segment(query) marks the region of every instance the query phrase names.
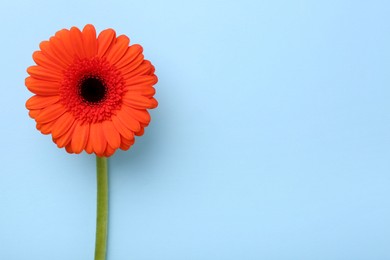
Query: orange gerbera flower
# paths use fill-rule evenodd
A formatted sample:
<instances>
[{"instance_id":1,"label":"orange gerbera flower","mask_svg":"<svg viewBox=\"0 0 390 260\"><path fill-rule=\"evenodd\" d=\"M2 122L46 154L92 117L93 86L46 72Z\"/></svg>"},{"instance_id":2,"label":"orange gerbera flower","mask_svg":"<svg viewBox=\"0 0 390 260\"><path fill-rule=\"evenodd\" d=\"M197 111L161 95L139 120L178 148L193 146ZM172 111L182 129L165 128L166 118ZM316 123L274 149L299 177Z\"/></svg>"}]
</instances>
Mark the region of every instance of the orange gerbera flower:
<instances>
[{"instance_id":1,"label":"orange gerbera flower","mask_svg":"<svg viewBox=\"0 0 390 260\"><path fill-rule=\"evenodd\" d=\"M103 30L97 38L94 25L86 25L82 31L75 27L58 31L50 40L41 42L39 51L34 52L33 58L37 65L29 67L27 71L30 76L26 78L25 83L28 89L35 94L26 103L30 116L36 121L38 130L45 134L51 134L53 140L59 148L65 147L69 153L80 153L84 150L88 153L94 153L98 156L110 156L119 148L126 151L134 142L134 135L141 136L151 119L147 109L157 108L157 101L152 97L155 93L153 85L157 83L154 66L148 61L144 59L142 46L136 44L129 46L130 39L124 35L116 36L115 30L109 29Z\"/></svg>"}]
</instances>

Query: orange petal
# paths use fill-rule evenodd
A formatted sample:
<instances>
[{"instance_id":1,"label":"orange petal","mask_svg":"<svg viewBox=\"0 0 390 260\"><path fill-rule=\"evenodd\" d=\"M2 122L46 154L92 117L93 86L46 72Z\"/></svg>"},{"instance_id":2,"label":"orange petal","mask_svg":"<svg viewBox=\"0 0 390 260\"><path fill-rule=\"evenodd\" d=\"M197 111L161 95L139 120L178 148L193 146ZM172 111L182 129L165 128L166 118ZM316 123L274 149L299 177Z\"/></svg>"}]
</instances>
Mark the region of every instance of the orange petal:
<instances>
[{"instance_id":1,"label":"orange petal","mask_svg":"<svg viewBox=\"0 0 390 260\"><path fill-rule=\"evenodd\" d=\"M50 41L42 41L39 46L42 52L45 56L46 58L51 60L53 63L60 64L63 68L67 68L67 66L72 62L71 58L70 61L64 57L61 53L61 51L57 51L57 47L58 48L63 51L63 47L58 47L56 46L60 44L59 39L56 38L51 36Z\"/></svg>"},{"instance_id":2,"label":"orange petal","mask_svg":"<svg viewBox=\"0 0 390 260\"><path fill-rule=\"evenodd\" d=\"M103 57L103 56L114 42L115 42L115 38L116 34L114 30L110 29L105 29L107 30L103 30L99 35L97 40L98 44L98 55L99 57Z\"/></svg>"},{"instance_id":3,"label":"orange petal","mask_svg":"<svg viewBox=\"0 0 390 260\"><path fill-rule=\"evenodd\" d=\"M70 40L72 41L72 45L75 53L77 57L81 58L85 58L86 56L84 49L83 39L81 31L76 27L72 27L70 30Z\"/></svg>"},{"instance_id":4,"label":"orange petal","mask_svg":"<svg viewBox=\"0 0 390 260\"><path fill-rule=\"evenodd\" d=\"M35 119L39 114L40 114L41 110L31 110L30 109L29 114L30 117Z\"/></svg>"},{"instance_id":5,"label":"orange petal","mask_svg":"<svg viewBox=\"0 0 390 260\"><path fill-rule=\"evenodd\" d=\"M138 55L135 60L134 60L126 66L125 67L119 68L125 80L131 77L126 75L129 74L136 69L141 65L144 60L144 56L142 53Z\"/></svg>"},{"instance_id":6,"label":"orange petal","mask_svg":"<svg viewBox=\"0 0 390 260\"><path fill-rule=\"evenodd\" d=\"M153 75L155 71L155 67L152 65L151 64L150 71L149 70L148 75Z\"/></svg>"},{"instance_id":7,"label":"orange petal","mask_svg":"<svg viewBox=\"0 0 390 260\"><path fill-rule=\"evenodd\" d=\"M104 154L105 148L106 150L107 141L105 137L103 132L101 123L94 123L96 124L91 124L90 138L92 142L92 146L93 150L97 156L103 156Z\"/></svg>"},{"instance_id":8,"label":"orange petal","mask_svg":"<svg viewBox=\"0 0 390 260\"><path fill-rule=\"evenodd\" d=\"M85 48L86 56L88 58L94 57L97 53L97 48L96 31L93 25L89 24L87 24L84 28L82 34L83 32L83 40Z\"/></svg>"},{"instance_id":9,"label":"orange petal","mask_svg":"<svg viewBox=\"0 0 390 260\"><path fill-rule=\"evenodd\" d=\"M85 147L87 143L89 135L89 124L82 124L78 123L73 133L71 144L72 146L72 150L77 154L81 153L82 151Z\"/></svg>"},{"instance_id":10,"label":"orange petal","mask_svg":"<svg viewBox=\"0 0 390 260\"><path fill-rule=\"evenodd\" d=\"M50 81L61 81L63 76L62 73L52 69L48 69L41 66L30 66L29 68L28 66L27 72L33 77L37 79L45 80Z\"/></svg>"},{"instance_id":11,"label":"orange petal","mask_svg":"<svg viewBox=\"0 0 390 260\"><path fill-rule=\"evenodd\" d=\"M133 62L137 57L141 57L141 60L143 60L143 55L139 55L142 54L143 50L142 46L138 44L135 44L127 48L127 50L123 57L114 65L119 69Z\"/></svg>"},{"instance_id":12,"label":"orange petal","mask_svg":"<svg viewBox=\"0 0 390 260\"><path fill-rule=\"evenodd\" d=\"M129 149L134 143L135 139L134 138L129 140L130 139L127 139L123 137L121 138L121 142L120 149L121 149L125 151Z\"/></svg>"},{"instance_id":13,"label":"orange petal","mask_svg":"<svg viewBox=\"0 0 390 260\"><path fill-rule=\"evenodd\" d=\"M74 44L71 39L70 35L70 31L65 29L62 29L55 34L55 38L57 38L61 43L63 49L62 53L69 56L71 60L72 63L74 59L76 57L77 57L76 53L74 52L73 45ZM58 46L59 48L57 49L62 49Z\"/></svg>"},{"instance_id":14,"label":"orange petal","mask_svg":"<svg viewBox=\"0 0 390 260\"><path fill-rule=\"evenodd\" d=\"M118 131L114 126L113 122L108 120L107 120L103 122L102 125L103 132L108 143L108 145L115 149L119 148L120 144L121 141L119 132Z\"/></svg>"},{"instance_id":15,"label":"orange petal","mask_svg":"<svg viewBox=\"0 0 390 260\"><path fill-rule=\"evenodd\" d=\"M87 144L86 145L85 150L88 154L92 154L94 151L93 152L93 148L92 144L93 142L92 138L90 138L88 138ZM89 136L90 137L91 135L91 125L89 130L90 132Z\"/></svg>"},{"instance_id":16,"label":"orange petal","mask_svg":"<svg viewBox=\"0 0 390 260\"><path fill-rule=\"evenodd\" d=\"M109 157L115 153L116 149L113 148L109 145L108 144L104 153L105 158L106 157ZM119 148L119 145L118 146Z\"/></svg>"},{"instance_id":17,"label":"orange petal","mask_svg":"<svg viewBox=\"0 0 390 260\"><path fill-rule=\"evenodd\" d=\"M73 51L69 53L66 48L65 48L62 40L58 37L51 37L50 40L49 44L52 51L54 55L50 55L55 62L61 63L66 67L73 63L73 59L74 61ZM40 47L43 52L45 53L42 43L41 43ZM48 49L50 48L48 47L44 47Z\"/></svg>"},{"instance_id":18,"label":"orange petal","mask_svg":"<svg viewBox=\"0 0 390 260\"><path fill-rule=\"evenodd\" d=\"M58 118L55 122L53 126L52 135L55 138L57 138L65 134L72 126L75 121L75 120L72 114L68 112L66 112Z\"/></svg>"},{"instance_id":19,"label":"orange petal","mask_svg":"<svg viewBox=\"0 0 390 260\"><path fill-rule=\"evenodd\" d=\"M37 65L38 65L50 70L56 70L56 72L58 72L62 73L62 72L65 68L61 63L57 63L52 61L52 59L50 59L44 55L41 51L35 51L33 54L33 58Z\"/></svg>"},{"instance_id":20,"label":"orange petal","mask_svg":"<svg viewBox=\"0 0 390 260\"><path fill-rule=\"evenodd\" d=\"M140 131L136 132L135 135L138 136L142 136L144 133L144 127L141 127Z\"/></svg>"},{"instance_id":21,"label":"orange petal","mask_svg":"<svg viewBox=\"0 0 390 260\"><path fill-rule=\"evenodd\" d=\"M72 148L72 147L71 143L68 143L65 147L66 151L69 153L73 154L74 152Z\"/></svg>"},{"instance_id":22,"label":"orange petal","mask_svg":"<svg viewBox=\"0 0 390 260\"><path fill-rule=\"evenodd\" d=\"M155 98L151 98L152 106L151 108L156 108L158 105L158 103L156 99Z\"/></svg>"},{"instance_id":23,"label":"orange petal","mask_svg":"<svg viewBox=\"0 0 390 260\"><path fill-rule=\"evenodd\" d=\"M132 95L136 94L145 96L151 98L149 97L153 97L155 93L156 92L154 87L143 85L132 85L134 86L129 86L127 89L125 86L125 89L126 91L131 93L131 95Z\"/></svg>"},{"instance_id":24,"label":"orange petal","mask_svg":"<svg viewBox=\"0 0 390 260\"><path fill-rule=\"evenodd\" d=\"M152 86L158 82L158 79L156 75L145 75L141 76L138 76L127 79L125 85L125 89L131 88L131 86L140 85Z\"/></svg>"},{"instance_id":25,"label":"orange petal","mask_svg":"<svg viewBox=\"0 0 390 260\"><path fill-rule=\"evenodd\" d=\"M154 108L157 107L157 101L153 98L149 98L138 94L133 94L130 92L126 92L122 99L124 104L132 107L138 109Z\"/></svg>"},{"instance_id":26,"label":"orange petal","mask_svg":"<svg viewBox=\"0 0 390 260\"><path fill-rule=\"evenodd\" d=\"M56 103L41 110L41 111L37 117L36 116L36 121L40 123L47 123L52 121L58 118L67 111L65 110L64 106L60 103Z\"/></svg>"},{"instance_id":27,"label":"orange petal","mask_svg":"<svg viewBox=\"0 0 390 260\"><path fill-rule=\"evenodd\" d=\"M73 121L73 123L69 130L67 131L61 136L55 139L53 135L53 140L57 145L60 148L64 147L70 143L73 135L74 130L77 124L76 121Z\"/></svg>"},{"instance_id":28,"label":"orange petal","mask_svg":"<svg viewBox=\"0 0 390 260\"><path fill-rule=\"evenodd\" d=\"M36 126L38 130L40 130L41 133L46 135L51 133L53 125L54 125L55 121L52 121L47 123L41 124L37 124L37 126Z\"/></svg>"},{"instance_id":29,"label":"orange petal","mask_svg":"<svg viewBox=\"0 0 390 260\"><path fill-rule=\"evenodd\" d=\"M107 60L112 64L115 64L117 61L121 59L126 52L130 42L130 40L127 36L123 35L120 35L116 40L115 45L114 43L108 52L107 52L106 56Z\"/></svg>"},{"instance_id":30,"label":"orange petal","mask_svg":"<svg viewBox=\"0 0 390 260\"><path fill-rule=\"evenodd\" d=\"M35 95L33 96L27 100L26 104L26 108L30 110L39 109L41 109L51 105L59 101L59 96L50 96L44 97L46 96L39 96Z\"/></svg>"},{"instance_id":31,"label":"orange petal","mask_svg":"<svg viewBox=\"0 0 390 260\"><path fill-rule=\"evenodd\" d=\"M121 123L128 129L134 132L136 132L140 130L140 126L139 122L134 119L130 116L131 110L130 112L126 105L124 107L123 104L121 110L118 111L116 116L117 116Z\"/></svg>"},{"instance_id":32,"label":"orange petal","mask_svg":"<svg viewBox=\"0 0 390 260\"><path fill-rule=\"evenodd\" d=\"M58 95L59 91L60 83L56 82L52 82L43 80L36 79L31 77L27 77L25 80L25 84L28 89L32 92L38 95L45 96L51 96Z\"/></svg>"},{"instance_id":33,"label":"orange petal","mask_svg":"<svg viewBox=\"0 0 390 260\"><path fill-rule=\"evenodd\" d=\"M119 132L122 137L129 139L133 139L134 137L134 136L133 132L129 129L119 120L117 116L112 116L112 120L113 124L118 132Z\"/></svg>"},{"instance_id":34,"label":"orange petal","mask_svg":"<svg viewBox=\"0 0 390 260\"><path fill-rule=\"evenodd\" d=\"M136 68L130 72L126 73L123 73L124 78L126 78L128 79L136 76L149 75L149 73L153 67L149 60L143 60L141 64Z\"/></svg>"},{"instance_id":35,"label":"orange petal","mask_svg":"<svg viewBox=\"0 0 390 260\"><path fill-rule=\"evenodd\" d=\"M150 115L147 110L143 110L132 108L130 107L132 117L146 126L148 125L151 119Z\"/></svg>"}]
</instances>

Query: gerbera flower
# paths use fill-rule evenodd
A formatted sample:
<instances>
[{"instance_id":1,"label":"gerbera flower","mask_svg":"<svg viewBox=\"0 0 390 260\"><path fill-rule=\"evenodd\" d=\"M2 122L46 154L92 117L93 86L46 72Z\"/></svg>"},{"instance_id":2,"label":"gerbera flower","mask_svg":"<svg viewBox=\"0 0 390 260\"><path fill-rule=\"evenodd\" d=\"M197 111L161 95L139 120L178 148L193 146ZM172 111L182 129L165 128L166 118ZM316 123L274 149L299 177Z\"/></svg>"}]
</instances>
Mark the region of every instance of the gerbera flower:
<instances>
[{"instance_id":1,"label":"gerbera flower","mask_svg":"<svg viewBox=\"0 0 390 260\"><path fill-rule=\"evenodd\" d=\"M84 150L89 154L94 153L98 156L110 157L118 148L128 150L134 142L134 135L141 136L151 119L147 109L157 108L157 101L152 97L155 93L153 85L157 83L154 66L148 61L144 59L142 46L136 44L129 46L130 41L128 37L124 35L116 36L115 30L109 29L104 30L96 38L96 32L93 25L86 25L82 31L75 27L58 31L50 40L41 42L39 51L34 52L33 59L37 64L26 69L30 76L26 78L25 83L28 89L35 94L26 103L29 114L36 122L36 127L44 134L51 134L53 140L59 148L65 147L68 153L80 153Z\"/></svg>"}]
</instances>

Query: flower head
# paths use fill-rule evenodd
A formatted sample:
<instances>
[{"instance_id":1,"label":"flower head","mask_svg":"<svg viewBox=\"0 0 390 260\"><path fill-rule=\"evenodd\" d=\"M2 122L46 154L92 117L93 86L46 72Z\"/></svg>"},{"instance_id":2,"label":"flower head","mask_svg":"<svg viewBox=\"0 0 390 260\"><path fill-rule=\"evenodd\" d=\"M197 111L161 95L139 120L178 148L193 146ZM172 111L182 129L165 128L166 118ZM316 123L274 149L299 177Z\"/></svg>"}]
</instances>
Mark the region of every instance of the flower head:
<instances>
[{"instance_id":1,"label":"flower head","mask_svg":"<svg viewBox=\"0 0 390 260\"><path fill-rule=\"evenodd\" d=\"M94 153L99 156L110 156L119 148L123 150L129 149L134 142L134 135L141 136L151 119L147 109L157 108L157 102L153 97L155 93L153 85L157 83L154 66L148 61L144 59L142 46L136 44L129 46L130 41L128 37L124 35L116 36L115 30L109 29L103 30L96 38L96 32L93 25L86 25L82 31L75 27L58 31L50 40L41 42L39 51L34 52L33 59L37 64L26 69L30 76L26 78L25 83L28 89L35 94L26 103L29 114L36 122L37 129L44 134L51 134L53 140L59 148L65 147L69 153L80 153L84 150L88 153Z\"/></svg>"}]
</instances>

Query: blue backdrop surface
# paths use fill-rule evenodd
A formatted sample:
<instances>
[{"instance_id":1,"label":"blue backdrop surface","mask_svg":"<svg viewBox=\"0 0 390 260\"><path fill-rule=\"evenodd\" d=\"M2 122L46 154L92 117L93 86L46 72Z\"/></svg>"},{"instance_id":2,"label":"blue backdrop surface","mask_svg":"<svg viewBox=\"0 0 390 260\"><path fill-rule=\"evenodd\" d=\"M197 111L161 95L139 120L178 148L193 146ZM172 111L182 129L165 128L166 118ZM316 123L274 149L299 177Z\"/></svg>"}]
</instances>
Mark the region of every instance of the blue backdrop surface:
<instances>
[{"instance_id":1,"label":"blue backdrop surface","mask_svg":"<svg viewBox=\"0 0 390 260\"><path fill-rule=\"evenodd\" d=\"M95 222L95 157L85 154L71 155L56 147L49 136L40 135L23 104L31 95L23 85L27 67L33 64L31 56L41 41L47 39L60 29L93 23L99 31L109 27L129 36L132 42L143 45L146 57L155 65L159 81L156 87L159 107L151 112L153 121L129 152L118 151L110 160L110 209L108 259L169 260L342 259L390 259L390 72L390 1L311 0L273 1L182 1L176 0L154 1L26 1L17 0L1 2L0 16L2 39L0 43L2 54L0 61L1 114L0 227L0 259L14 260L29 259L83 260L93 259Z\"/></svg>"}]
</instances>

